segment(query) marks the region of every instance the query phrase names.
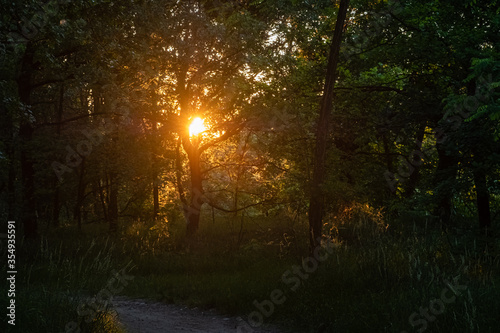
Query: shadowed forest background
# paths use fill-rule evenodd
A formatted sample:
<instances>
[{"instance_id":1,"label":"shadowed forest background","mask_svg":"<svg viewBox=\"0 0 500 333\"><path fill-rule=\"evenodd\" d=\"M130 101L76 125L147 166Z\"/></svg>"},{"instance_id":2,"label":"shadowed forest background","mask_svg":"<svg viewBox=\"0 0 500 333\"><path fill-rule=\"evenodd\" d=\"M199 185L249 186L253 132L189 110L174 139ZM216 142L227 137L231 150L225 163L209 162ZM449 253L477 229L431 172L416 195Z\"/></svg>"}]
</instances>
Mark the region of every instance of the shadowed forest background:
<instances>
[{"instance_id":1,"label":"shadowed forest background","mask_svg":"<svg viewBox=\"0 0 500 333\"><path fill-rule=\"evenodd\" d=\"M17 305L15 332L120 332L108 305L97 302L89 313L88 298L99 293L112 275L124 268L133 278L119 294L217 310L243 318L252 328L273 322L287 332L497 332L500 315L500 52L500 2L479 0L309 1L282 0L198 1L150 0L0 1L0 217L3 222L16 221ZM286 300L255 322L249 314L276 289L283 290ZM422 314L422 308L431 308L446 286L455 298L431 316ZM3 259L9 252L4 238L0 239ZM317 250L330 251L324 261L315 256ZM449 288L450 281L463 287Z\"/></svg>"}]
</instances>

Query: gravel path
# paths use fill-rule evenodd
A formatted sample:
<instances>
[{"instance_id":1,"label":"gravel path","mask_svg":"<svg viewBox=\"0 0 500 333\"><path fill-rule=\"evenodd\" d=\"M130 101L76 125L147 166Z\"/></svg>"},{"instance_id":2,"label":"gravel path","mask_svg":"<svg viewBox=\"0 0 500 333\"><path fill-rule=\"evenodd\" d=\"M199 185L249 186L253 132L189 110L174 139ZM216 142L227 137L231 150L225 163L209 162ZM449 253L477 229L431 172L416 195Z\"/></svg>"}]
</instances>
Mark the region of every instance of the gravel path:
<instances>
[{"instance_id":1,"label":"gravel path","mask_svg":"<svg viewBox=\"0 0 500 333\"><path fill-rule=\"evenodd\" d=\"M203 311L196 308L192 309L183 306L160 303L142 299L131 299L124 297L113 297L113 306L117 314L118 320L126 331L130 333L184 333L188 332L211 333L236 332L241 333L284 333L276 328L271 327L252 329L249 325L245 330L241 318L237 318L222 316L214 310Z\"/></svg>"}]
</instances>

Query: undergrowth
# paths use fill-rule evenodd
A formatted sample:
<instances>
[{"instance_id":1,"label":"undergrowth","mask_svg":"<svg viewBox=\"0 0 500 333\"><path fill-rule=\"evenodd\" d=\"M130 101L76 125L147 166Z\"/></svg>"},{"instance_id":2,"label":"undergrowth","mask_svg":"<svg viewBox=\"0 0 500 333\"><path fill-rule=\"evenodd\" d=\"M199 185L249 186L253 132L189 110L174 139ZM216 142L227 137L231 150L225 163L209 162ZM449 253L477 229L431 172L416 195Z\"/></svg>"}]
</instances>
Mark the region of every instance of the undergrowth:
<instances>
[{"instance_id":1,"label":"undergrowth","mask_svg":"<svg viewBox=\"0 0 500 333\"><path fill-rule=\"evenodd\" d=\"M400 221L384 222L381 213L363 205L357 205L326 220L325 237L335 244L325 260L315 268L307 254L307 225L280 215L273 217L246 217L242 220L218 216L212 220L210 215L206 216L197 235L187 241L183 234L184 226L180 218L162 219L156 222L124 222L119 233L109 234L105 225L85 225L81 231L69 226L58 228L35 242L18 244L18 270L16 332L78 332L121 332L109 301L118 294L206 308L215 308L224 313L240 316L249 324L258 324L251 315L256 311L262 313L262 322L278 324L286 331L311 332L495 332L500 319L499 256L499 240L471 230L467 233L444 232L436 226L423 228ZM109 281L121 270L125 270L132 279L119 290L109 291ZM269 304L273 290L282 291L282 302L263 312L255 304ZM434 309L427 317L420 312L430 308ZM451 301L438 303L443 294ZM449 284L461 286L451 291ZM96 295L101 295L101 301L96 301ZM290 277L296 278L292 284Z\"/></svg>"}]
</instances>

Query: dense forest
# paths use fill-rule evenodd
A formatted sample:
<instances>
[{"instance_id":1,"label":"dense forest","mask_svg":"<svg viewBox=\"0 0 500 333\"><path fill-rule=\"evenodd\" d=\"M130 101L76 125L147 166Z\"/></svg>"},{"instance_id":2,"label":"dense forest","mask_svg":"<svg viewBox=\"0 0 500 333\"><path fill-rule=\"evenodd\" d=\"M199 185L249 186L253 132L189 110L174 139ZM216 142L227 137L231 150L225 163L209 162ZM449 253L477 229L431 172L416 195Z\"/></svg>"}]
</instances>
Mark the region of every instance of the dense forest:
<instances>
[{"instance_id":1,"label":"dense forest","mask_svg":"<svg viewBox=\"0 0 500 333\"><path fill-rule=\"evenodd\" d=\"M124 267L135 277L120 294L216 310L245 319L234 331L249 332L271 323L286 332L496 332L500 314L500 3L496 0L350 0L229 0L86 0L0 1L0 217L3 222L2 257L16 254L16 325L5 323L12 332L120 332L108 306L96 306L91 321L82 314L89 296L98 294L112 274ZM440 297L438 311L434 302L448 284L454 299ZM15 249L6 243L15 220ZM5 304L13 297L3 293ZM282 299L274 290L284 290Z\"/></svg>"}]
</instances>

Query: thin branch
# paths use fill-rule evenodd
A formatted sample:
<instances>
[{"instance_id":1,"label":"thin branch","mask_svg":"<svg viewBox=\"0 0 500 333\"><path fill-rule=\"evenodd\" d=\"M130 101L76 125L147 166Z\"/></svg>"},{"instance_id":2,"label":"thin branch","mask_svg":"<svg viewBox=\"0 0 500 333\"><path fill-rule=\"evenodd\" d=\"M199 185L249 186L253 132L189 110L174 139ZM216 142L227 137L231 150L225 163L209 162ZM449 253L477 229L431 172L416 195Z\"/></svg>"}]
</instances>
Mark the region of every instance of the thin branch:
<instances>
[{"instance_id":1,"label":"thin branch","mask_svg":"<svg viewBox=\"0 0 500 333\"><path fill-rule=\"evenodd\" d=\"M49 84L56 83L64 82L66 80L70 79L74 79L74 75L71 75L65 78L51 79L49 79L35 83L31 85L31 88L35 88Z\"/></svg>"},{"instance_id":2,"label":"thin branch","mask_svg":"<svg viewBox=\"0 0 500 333\"><path fill-rule=\"evenodd\" d=\"M118 113L100 112L96 112L98 113L94 113L83 115L81 115L66 119L59 122L55 122L45 123L40 124L39 127L50 126L60 125L89 117L91 117L101 115L108 115L123 116L123 114Z\"/></svg>"},{"instance_id":3,"label":"thin branch","mask_svg":"<svg viewBox=\"0 0 500 333\"><path fill-rule=\"evenodd\" d=\"M233 129L227 131L222 135L199 147L199 152L201 153L220 142L222 142L228 139L239 131L241 127L241 124L237 124Z\"/></svg>"},{"instance_id":4,"label":"thin branch","mask_svg":"<svg viewBox=\"0 0 500 333\"><path fill-rule=\"evenodd\" d=\"M337 87L333 89L336 90L359 90L367 92L380 91L391 91L399 93L404 93L404 90L396 88L384 86L372 86L367 86L347 87Z\"/></svg>"},{"instance_id":5,"label":"thin branch","mask_svg":"<svg viewBox=\"0 0 500 333\"><path fill-rule=\"evenodd\" d=\"M265 200L255 203L242 207L235 209L227 209L220 206L219 206L207 198L205 196L205 202L214 208L227 213L233 213L238 212L245 209L256 206L265 204L269 202L271 200Z\"/></svg>"}]
</instances>

